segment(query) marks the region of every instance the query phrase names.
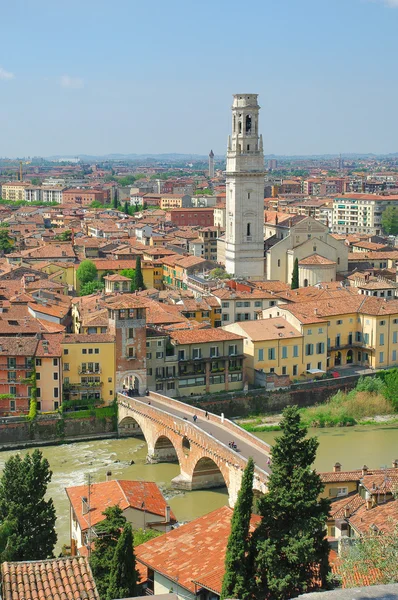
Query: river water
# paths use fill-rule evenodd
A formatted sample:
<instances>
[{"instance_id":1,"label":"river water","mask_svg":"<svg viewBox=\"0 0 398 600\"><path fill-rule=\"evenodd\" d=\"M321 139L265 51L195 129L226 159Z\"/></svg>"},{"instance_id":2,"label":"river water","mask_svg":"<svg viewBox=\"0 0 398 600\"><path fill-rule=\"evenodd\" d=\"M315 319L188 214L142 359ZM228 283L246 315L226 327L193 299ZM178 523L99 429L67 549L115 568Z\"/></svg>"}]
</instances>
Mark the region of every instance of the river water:
<instances>
[{"instance_id":1,"label":"river water","mask_svg":"<svg viewBox=\"0 0 398 600\"><path fill-rule=\"evenodd\" d=\"M50 446L41 448L43 454L49 461L53 474L52 480L49 486L49 495L54 499L57 515L57 523L58 541L56 550L58 553L64 543L69 543L69 504L64 487L81 485L87 481L87 475L90 474L94 483L106 480L106 471L111 470L112 478L155 481L159 486L177 518L181 522L191 520L227 504L228 498L226 489L208 490L187 492L172 490L171 479L179 474L179 465L167 463L157 464L146 464L147 447L143 440L134 438L123 438ZM334 462L340 462L344 469L360 468L364 463L371 467L390 466L393 459L398 459L398 426L378 425L361 427L318 429L310 430L310 434L318 436L320 444L315 465L319 471L332 470ZM262 432L257 435L270 444L281 432ZM0 452L0 472L2 471L5 461L17 451ZM21 451L22 456L27 451Z\"/></svg>"}]
</instances>

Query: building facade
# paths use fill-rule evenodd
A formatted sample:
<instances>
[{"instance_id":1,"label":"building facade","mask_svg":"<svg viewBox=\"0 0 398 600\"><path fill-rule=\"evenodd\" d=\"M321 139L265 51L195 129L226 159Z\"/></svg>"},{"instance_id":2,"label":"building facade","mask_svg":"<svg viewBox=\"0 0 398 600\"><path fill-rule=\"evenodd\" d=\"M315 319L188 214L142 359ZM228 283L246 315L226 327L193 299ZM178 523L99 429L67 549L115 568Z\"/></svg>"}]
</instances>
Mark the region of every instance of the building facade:
<instances>
[{"instance_id":1,"label":"building facade","mask_svg":"<svg viewBox=\"0 0 398 600\"><path fill-rule=\"evenodd\" d=\"M225 263L226 271L236 277L242 277L260 280L264 279L264 238L263 234L264 208L264 162L262 137L259 133L259 106L257 100L257 94L237 94L233 96L232 115L232 134L228 140L226 176L226 223L225 246Z\"/></svg>"}]
</instances>

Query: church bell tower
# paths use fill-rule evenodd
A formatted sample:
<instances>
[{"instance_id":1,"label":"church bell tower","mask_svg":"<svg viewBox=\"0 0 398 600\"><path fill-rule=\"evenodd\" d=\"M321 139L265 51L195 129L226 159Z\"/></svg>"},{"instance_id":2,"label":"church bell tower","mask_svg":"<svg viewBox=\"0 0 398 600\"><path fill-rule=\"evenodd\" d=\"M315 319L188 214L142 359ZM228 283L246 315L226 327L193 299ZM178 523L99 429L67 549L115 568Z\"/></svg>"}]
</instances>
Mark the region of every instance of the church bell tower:
<instances>
[{"instance_id":1,"label":"church bell tower","mask_svg":"<svg viewBox=\"0 0 398 600\"><path fill-rule=\"evenodd\" d=\"M225 246L225 265L226 271L236 277L249 278L255 280L264 280L264 162L262 137L259 133L259 107L256 94L235 94L233 98L232 113L232 135L228 139L226 175L226 223Z\"/></svg>"}]
</instances>

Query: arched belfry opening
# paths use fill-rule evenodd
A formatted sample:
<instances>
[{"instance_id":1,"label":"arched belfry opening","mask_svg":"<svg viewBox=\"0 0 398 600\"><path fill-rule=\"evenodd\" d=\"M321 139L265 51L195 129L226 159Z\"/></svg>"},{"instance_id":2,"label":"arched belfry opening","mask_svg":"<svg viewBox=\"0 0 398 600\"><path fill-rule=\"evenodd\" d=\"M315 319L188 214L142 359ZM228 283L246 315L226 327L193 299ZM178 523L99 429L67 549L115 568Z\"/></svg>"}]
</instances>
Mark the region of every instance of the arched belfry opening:
<instances>
[{"instance_id":1,"label":"arched belfry opening","mask_svg":"<svg viewBox=\"0 0 398 600\"><path fill-rule=\"evenodd\" d=\"M250 134L251 133L252 125L252 118L250 114L246 116L246 124L245 126L246 134Z\"/></svg>"}]
</instances>

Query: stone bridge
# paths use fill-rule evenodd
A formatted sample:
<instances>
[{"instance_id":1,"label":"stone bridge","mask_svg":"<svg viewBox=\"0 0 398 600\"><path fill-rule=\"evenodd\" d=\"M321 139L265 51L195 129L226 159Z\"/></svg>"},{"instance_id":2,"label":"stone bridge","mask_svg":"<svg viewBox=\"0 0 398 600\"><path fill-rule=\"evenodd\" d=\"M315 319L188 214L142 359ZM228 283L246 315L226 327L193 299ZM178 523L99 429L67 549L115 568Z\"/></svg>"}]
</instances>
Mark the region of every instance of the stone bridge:
<instances>
[{"instance_id":1,"label":"stone bridge","mask_svg":"<svg viewBox=\"0 0 398 600\"><path fill-rule=\"evenodd\" d=\"M269 470L270 447L262 441L222 416L215 415L185 404L177 400L151 392L148 397L132 398L120 393L118 395L118 428L120 436L144 436L148 447L148 462L179 462L180 474L171 481L174 488L189 490L227 486L230 506L234 506L241 483L242 475L249 457L253 457L255 463L254 488L256 495L266 493ZM237 444L237 451L232 450L228 444L231 440ZM195 414L197 419L193 420Z\"/></svg>"}]
</instances>

